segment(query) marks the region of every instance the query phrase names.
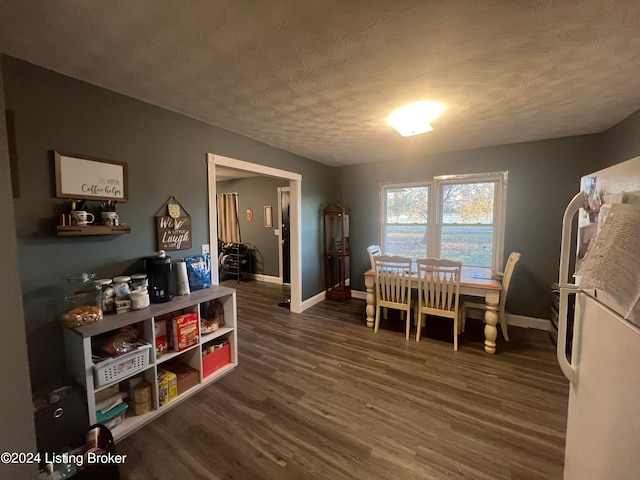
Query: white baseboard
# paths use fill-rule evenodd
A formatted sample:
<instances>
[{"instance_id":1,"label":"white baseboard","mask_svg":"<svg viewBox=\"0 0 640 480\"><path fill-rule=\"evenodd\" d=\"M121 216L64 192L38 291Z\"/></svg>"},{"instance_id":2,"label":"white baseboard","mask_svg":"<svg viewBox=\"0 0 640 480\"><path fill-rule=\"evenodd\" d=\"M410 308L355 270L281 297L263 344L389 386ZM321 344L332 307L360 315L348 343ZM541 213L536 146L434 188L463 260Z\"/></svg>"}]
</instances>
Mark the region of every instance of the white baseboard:
<instances>
[{"instance_id":1,"label":"white baseboard","mask_svg":"<svg viewBox=\"0 0 640 480\"><path fill-rule=\"evenodd\" d=\"M551 320L506 313L507 320L507 324L515 327L536 329L544 331L554 331L550 321ZM468 317L476 319L482 319L483 311L476 309L468 309ZM352 290L351 294L353 298L366 300L366 292Z\"/></svg>"},{"instance_id":2,"label":"white baseboard","mask_svg":"<svg viewBox=\"0 0 640 480\"><path fill-rule=\"evenodd\" d=\"M513 326L524 328L529 328L541 330L546 331L554 331L550 320L532 317L510 314L506 313L507 320L507 324Z\"/></svg>"},{"instance_id":3,"label":"white baseboard","mask_svg":"<svg viewBox=\"0 0 640 480\"><path fill-rule=\"evenodd\" d=\"M260 274L250 274L249 277L257 281L262 281L267 283L282 284L282 279L279 277L271 276Z\"/></svg>"},{"instance_id":4,"label":"white baseboard","mask_svg":"<svg viewBox=\"0 0 640 480\"><path fill-rule=\"evenodd\" d=\"M530 328L545 331L552 331L552 326L550 320L533 317L512 314L506 313L507 325L522 328ZM467 312L467 317L481 320L483 317L483 310L471 308Z\"/></svg>"},{"instance_id":5,"label":"white baseboard","mask_svg":"<svg viewBox=\"0 0 640 480\"><path fill-rule=\"evenodd\" d=\"M301 306L301 312L325 300L326 291L322 291L316 295L302 302L300 308Z\"/></svg>"},{"instance_id":6,"label":"white baseboard","mask_svg":"<svg viewBox=\"0 0 640 480\"><path fill-rule=\"evenodd\" d=\"M365 300L366 300L366 292L353 290L351 292L351 296L354 298Z\"/></svg>"}]
</instances>

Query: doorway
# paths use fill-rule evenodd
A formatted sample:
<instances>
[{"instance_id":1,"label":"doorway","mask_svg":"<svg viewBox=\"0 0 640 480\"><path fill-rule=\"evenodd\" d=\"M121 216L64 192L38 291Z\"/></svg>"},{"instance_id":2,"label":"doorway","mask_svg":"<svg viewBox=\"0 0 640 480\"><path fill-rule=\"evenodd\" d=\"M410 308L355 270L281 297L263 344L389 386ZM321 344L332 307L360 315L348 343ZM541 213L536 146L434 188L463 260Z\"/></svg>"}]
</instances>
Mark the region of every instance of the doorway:
<instances>
[{"instance_id":1,"label":"doorway","mask_svg":"<svg viewBox=\"0 0 640 480\"><path fill-rule=\"evenodd\" d=\"M282 278L282 283L287 284L291 284L290 275L290 187L278 187L278 212L280 237L279 262L280 277Z\"/></svg>"},{"instance_id":2,"label":"doorway","mask_svg":"<svg viewBox=\"0 0 640 480\"><path fill-rule=\"evenodd\" d=\"M210 237L210 244L217 244L217 210L210 205L215 205L216 197L216 165L242 170L272 177L285 179L289 181L289 225L290 275L291 296L290 303L290 310L295 313L302 313L302 283L301 260L301 186L302 178L300 174L213 154L209 154L207 159L208 165L209 218ZM212 269L212 280L213 284L219 284L219 277L217 269Z\"/></svg>"}]
</instances>

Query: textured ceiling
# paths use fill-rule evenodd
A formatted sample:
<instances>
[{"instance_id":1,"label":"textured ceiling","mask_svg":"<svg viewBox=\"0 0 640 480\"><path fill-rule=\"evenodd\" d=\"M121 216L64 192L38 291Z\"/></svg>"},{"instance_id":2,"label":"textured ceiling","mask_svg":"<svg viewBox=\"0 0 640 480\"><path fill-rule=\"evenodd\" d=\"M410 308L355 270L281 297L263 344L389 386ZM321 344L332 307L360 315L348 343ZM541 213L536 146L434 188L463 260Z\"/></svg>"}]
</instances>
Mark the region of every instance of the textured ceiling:
<instances>
[{"instance_id":1,"label":"textured ceiling","mask_svg":"<svg viewBox=\"0 0 640 480\"><path fill-rule=\"evenodd\" d=\"M393 160L439 152L600 132L614 125L640 108L640 0L543 1L455 0L255 0L95 0L0 0L0 52L189 116L329 165ZM398 106L417 100L436 100L448 106L442 117L432 123L436 131L404 139L386 125L386 117Z\"/></svg>"}]
</instances>

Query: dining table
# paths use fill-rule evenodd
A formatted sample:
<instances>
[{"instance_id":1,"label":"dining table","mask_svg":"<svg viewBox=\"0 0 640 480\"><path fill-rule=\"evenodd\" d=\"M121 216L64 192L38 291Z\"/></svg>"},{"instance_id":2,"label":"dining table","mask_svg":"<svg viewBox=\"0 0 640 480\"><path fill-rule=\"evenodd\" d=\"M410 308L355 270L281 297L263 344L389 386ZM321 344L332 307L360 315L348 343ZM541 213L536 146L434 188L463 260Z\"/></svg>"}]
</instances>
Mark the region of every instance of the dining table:
<instances>
[{"instance_id":1,"label":"dining table","mask_svg":"<svg viewBox=\"0 0 640 480\"><path fill-rule=\"evenodd\" d=\"M486 353L495 354L496 348L498 313L502 285L492 267L462 266L460 278L460 294L483 298L486 307L484 313L484 348ZM374 324L376 307L375 280L375 273L372 268L364 273L366 292L366 315L367 327L373 328ZM414 261L411 274L412 288L418 289L418 280L417 267Z\"/></svg>"}]
</instances>

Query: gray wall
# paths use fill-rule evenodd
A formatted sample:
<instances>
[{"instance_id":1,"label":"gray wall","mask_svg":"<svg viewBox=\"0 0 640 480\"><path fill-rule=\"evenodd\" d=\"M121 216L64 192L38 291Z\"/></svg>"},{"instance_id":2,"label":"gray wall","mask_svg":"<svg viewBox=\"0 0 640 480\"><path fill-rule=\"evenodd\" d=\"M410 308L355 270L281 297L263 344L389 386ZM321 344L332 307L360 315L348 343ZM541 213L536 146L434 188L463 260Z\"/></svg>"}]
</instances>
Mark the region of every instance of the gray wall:
<instances>
[{"instance_id":1,"label":"gray wall","mask_svg":"<svg viewBox=\"0 0 640 480\"><path fill-rule=\"evenodd\" d=\"M280 237L274 234L274 230L278 228L278 204L277 187L289 187L289 182L285 180L272 178L264 176L260 176L217 182L217 193L238 193L240 234L242 242L251 244L253 251L253 258L252 273L278 277L279 273L279 255ZM267 204L272 207L272 227L268 228L264 226L264 208ZM251 208L253 212L253 220L249 222L246 215L247 208Z\"/></svg>"},{"instance_id":2,"label":"gray wall","mask_svg":"<svg viewBox=\"0 0 640 480\"><path fill-rule=\"evenodd\" d=\"M2 291L2 312L1 316L3 345L0 349L0 383L2 390L0 397L0 408L2 412L0 424L3 433L0 437L0 452L36 452L34 421L31 404L31 394L27 356L27 347L22 300L18 269L18 252L15 234L15 221L13 209L3 207L0 211L0 243L2 244L3 258L0 276L0 291ZM0 201L2 205L9 205L13 202L10 175L9 158L5 117L3 113L0 117ZM18 465L1 462L0 467L0 478L36 478L38 466L31 464ZM0 112L4 112L5 108L2 79L0 74Z\"/></svg>"},{"instance_id":3,"label":"gray wall","mask_svg":"<svg viewBox=\"0 0 640 480\"><path fill-rule=\"evenodd\" d=\"M637 111L618 124L602 134L602 168L625 161L640 155L640 111Z\"/></svg>"},{"instance_id":4,"label":"gray wall","mask_svg":"<svg viewBox=\"0 0 640 480\"><path fill-rule=\"evenodd\" d=\"M379 187L382 182L412 182L428 180L437 175L509 171L505 239L505 260L510 251L520 251L522 256L512 281L508 308L511 313L541 318L549 318L550 284L557 280L562 216L566 205L579 189L579 180L582 175L601 168L598 136L592 135L494 147L429 156L408 161L347 166L339 169L339 176L342 180L341 201L352 209L351 222L353 274L352 287L357 290L364 290L363 272L370 268L366 246L378 243L379 213Z\"/></svg>"},{"instance_id":5,"label":"gray wall","mask_svg":"<svg viewBox=\"0 0 640 480\"><path fill-rule=\"evenodd\" d=\"M302 174L302 291L304 300L325 289L316 212L329 198L333 188L331 168L178 114L55 73L9 57L2 57L6 107L15 111L18 158L22 196L14 202L20 273L32 376L35 383L64 370L63 346L60 325L56 318L62 311L62 276L70 272L91 271L104 278L141 269L141 258L154 253L156 249L154 215L172 194L192 216L193 249L169 253L176 258L199 253L201 244L209 242L207 169L206 154L213 153ZM129 202L119 207L120 217L132 227L131 235L93 237L56 237L54 226L59 213L68 209L68 201L56 198L52 150L58 150L126 162L129 168Z\"/></svg>"}]
</instances>

